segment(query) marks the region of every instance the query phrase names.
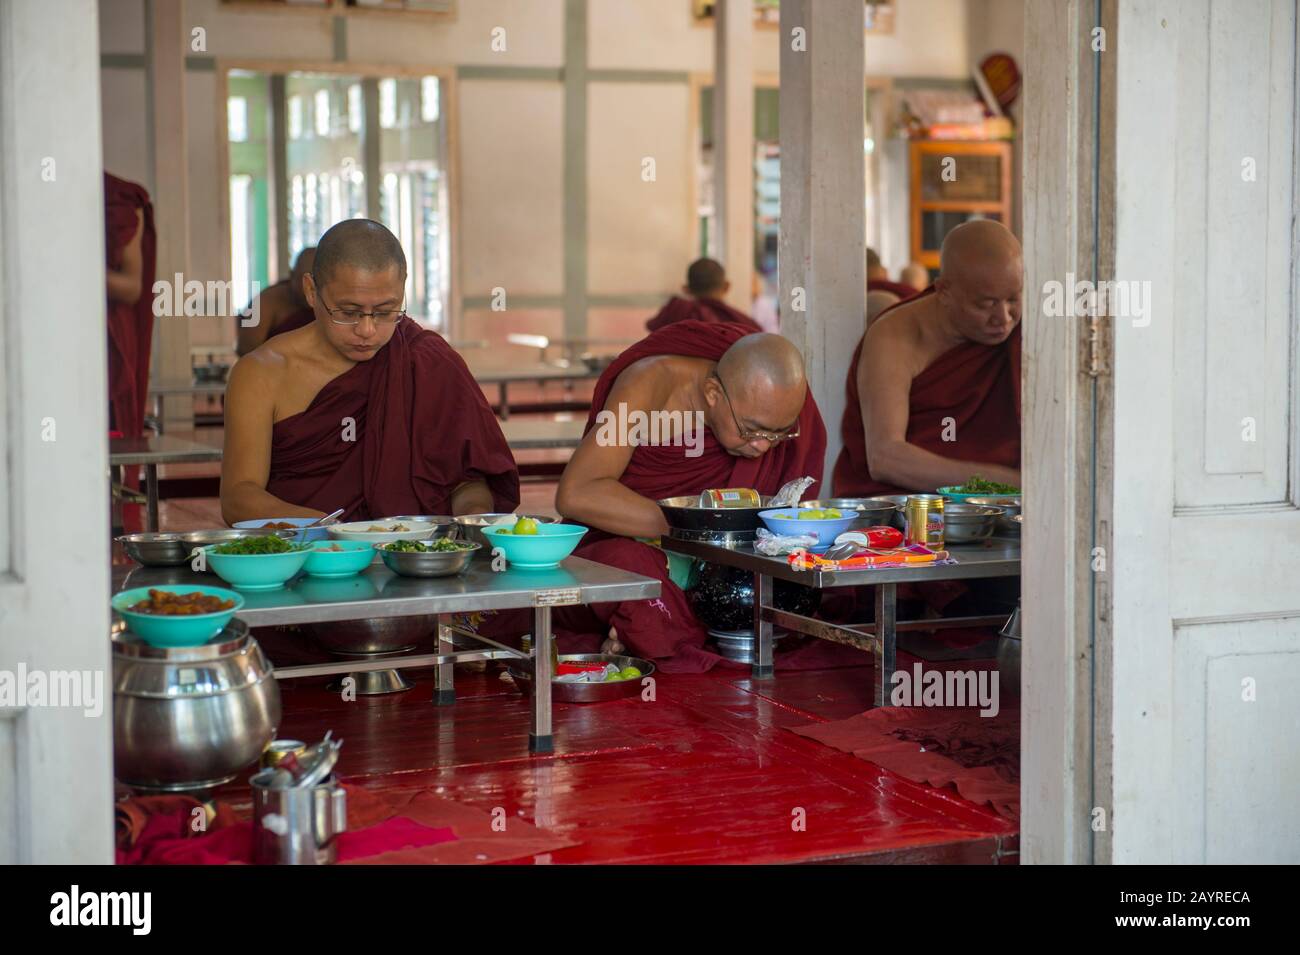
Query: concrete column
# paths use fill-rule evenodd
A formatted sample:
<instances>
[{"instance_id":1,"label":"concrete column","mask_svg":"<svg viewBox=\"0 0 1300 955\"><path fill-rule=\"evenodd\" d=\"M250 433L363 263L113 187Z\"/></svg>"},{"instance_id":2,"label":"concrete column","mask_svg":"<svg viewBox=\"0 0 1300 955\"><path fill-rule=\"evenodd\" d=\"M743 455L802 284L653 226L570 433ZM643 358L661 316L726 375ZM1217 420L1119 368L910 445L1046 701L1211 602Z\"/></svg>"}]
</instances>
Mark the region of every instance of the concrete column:
<instances>
[{"instance_id":1,"label":"concrete column","mask_svg":"<svg viewBox=\"0 0 1300 955\"><path fill-rule=\"evenodd\" d=\"M782 333L798 346L806 359L810 385L826 424L829 438L824 478L827 482L841 446L840 432L848 364L865 327L865 214L863 133L865 104L863 7L860 0L782 0L780 23L780 127L781 163L779 261ZM818 493L828 497L825 484Z\"/></svg>"},{"instance_id":2,"label":"concrete column","mask_svg":"<svg viewBox=\"0 0 1300 955\"><path fill-rule=\"evenodd\" d=\"M749 314L752 308L751 287L754 259L754 157L753 0L718 0L715 6L715 57L713 110L714 178L718 255L732 283L727 302Z\"/></svg>"},{"instance_id":3,"label":"concrete column","mask_svg":"<svg viewBox=\"0 0 1300 955\"><path fill-rule=\"evenodd\" d=\"M189 280L188 160L185 97L185 58L189 48L184 25L184 0L151 0L147 5L147 84L152 144L151 159L153 170L152 197L157 235L157 277L172 282L178 272ZM187 382L191 379L190 326L184 317L165 317L156 320L151 375L151 381ZM192 400L186 395L164 400L163 419L184 424L192 422Z\"/></svg>"}]
</instances>

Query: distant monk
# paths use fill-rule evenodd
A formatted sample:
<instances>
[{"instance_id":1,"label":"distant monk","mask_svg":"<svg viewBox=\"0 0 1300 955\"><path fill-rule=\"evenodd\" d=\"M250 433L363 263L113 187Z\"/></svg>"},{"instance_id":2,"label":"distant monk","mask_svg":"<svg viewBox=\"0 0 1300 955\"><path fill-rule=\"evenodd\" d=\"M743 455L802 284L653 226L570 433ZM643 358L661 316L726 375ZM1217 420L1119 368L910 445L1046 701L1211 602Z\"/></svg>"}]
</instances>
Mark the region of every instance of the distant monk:
<instances>
[{"instance_id":1,"label":"distant monk","mask_svg":"<svg viewBox=\"0 0 1300 955\"><path fill-rule=\"evenodd\" d=\"M687 284L681 289L686 297L673 296L663 307L657 315L647 321L646 328L652 333L679 321L693 320L714 323L736 324L749 332L761 332L761 328L753 319L722 301L731 287L721 263L708 258L701 258L691 264L687 273Z\"/></svg>"},{"instance_id":2,"label":"distant monk","mask_svg":"<svg viewBox=\"0 0 1300 955\"><path fill-rule=\"evenodd\" d=\"M315 321L315 314L303 290L303 280L312 270L316 247L307 247L302 250L294 264L289 278L276 283L261 291L258 297L258 320L256 325L244 325L249 313L241 314L237 332L237 354L242 356L250 352L272 336L296 329Z\"/></svg>"},{"instance_id":3,"label":"distant monk","mask_svg":"<svg viewBox=\"0 0 1300 955\"><path fill-rule=\"evenodd\" d=\"M919 292L924 291L930 284L929 272L923 265L913 262L902 268L899 278L901 283L910 287Z\"/></svg>"},{"instance_id":4,"label":"distant monk","mask_svg":"<svg viewBox=\"0 0 1300 955\"><path fill-rule=\"evenodd\" d=\"M953 229L942 244L940 277L928 293L888 310L873 324L854 353L848 376L848 400L842 426L843 449L834 468L833 488L838 497L928 490L965 483L972 475L1020 487L1020 324L1023 268L1020 244L1006 228L992 220L975 220Z\"/></svg>"},{"instance_id":5,"label":"distant monk","mask_svg":"<svg viewBox=\"0 0 1300 955\"><path fill-rule=\"evenodd\" d=\"M866 253L867 291L886 291L898 296L902 300L914 297L918 291L909 285L890 280L888 271L884 267L875 249L867 248Z\"/></svg>"},{"instance_id":6,"label":"distant monk","mask_svg":"<svg viewBox=\"0 0 1300 955\"><path fill-rule=\"evenodd\" d=\"M140 186L104 172L107 269L108 379L109 387L110 427L128 437L138 437L142 432L148 386L153 320L152 302L156 263L156 239L152 206L147 192Z\"/></svg>"},{"instance_id":7,"label":"distant monk","mask_svg":"<svg viewBox=\"0 0 1300 955\"><path fill-rule=\"evenodd\" d=\"M305 278L306 297L319 320L273 338L235 363L226 394L226 428L221 490L222 514L229 521L288 516L318 516L344 507L343 520L366 520L406 514L458 514L514 510L520 498L516 465L497 422L463 360L439 335L422 329L402 311L407 263L398 239L379 222L349 218L331 227L319 241L312 272Z\"/></svg>"},{"instance_id":8,"label":"distant monk","mask_svg":"<svg viewBox=\"0 0 1300 955\"><path fill-rule=\"evenodd\" d=\"M625 351L603 374L596 385L586 435L561 476L555 506L565 517L594 529L576 555L660 580L661 599L577 607L557 612L556 627L560 634L590 635L594 651L609 634L604 648L616 652L620 644L637 656L670 661L665 669L703 671L720 659L701 650L708 630L694 617L682 588L671 579L667 554L650 543L669 531L657 500L717 488L752 488L768 496L792 479L807 475L821 479L826 431L806 381L803 358L789 341L774 334L747 334L744 325L684 321L655 333ZM634 448L606 423L617 419L635 423L639 412L679 414L681 420L670 434L659 433L659 444L641 443ZM816 495L816 484L805 496Z\"/></svg>"},{"instance_id":9,"label":"distant monk","mask_svg":"<svg viewBox=\"0 0 1300 955\"><path fill-rule=\"evenodd\" d=\"M900 298L891 292L883 291L869 291L866 297L866 326L868 329L885 310L899 303Z\"/></svg>"}]
</instances>

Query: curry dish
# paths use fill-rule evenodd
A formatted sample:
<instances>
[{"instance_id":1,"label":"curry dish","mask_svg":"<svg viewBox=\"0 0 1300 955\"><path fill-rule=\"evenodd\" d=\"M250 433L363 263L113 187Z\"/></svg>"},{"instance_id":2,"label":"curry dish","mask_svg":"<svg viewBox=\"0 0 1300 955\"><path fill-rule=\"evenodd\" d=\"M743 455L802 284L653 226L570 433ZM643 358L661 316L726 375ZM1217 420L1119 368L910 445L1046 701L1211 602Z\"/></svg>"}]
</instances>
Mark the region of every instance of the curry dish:
<instances>
[{"instance_id":1,"label":"curry dish","mask_svg":"<svg viewBox=\"0 0 1300 955\"><path fill-rule=\"evenodd\" d=\"M128 608L134 612L164 615L197 615L229 610L234 607L234 601L198 592L180 594L168 591L150 589L148 599L140 601Z\"/></svg>"}]
</instances>

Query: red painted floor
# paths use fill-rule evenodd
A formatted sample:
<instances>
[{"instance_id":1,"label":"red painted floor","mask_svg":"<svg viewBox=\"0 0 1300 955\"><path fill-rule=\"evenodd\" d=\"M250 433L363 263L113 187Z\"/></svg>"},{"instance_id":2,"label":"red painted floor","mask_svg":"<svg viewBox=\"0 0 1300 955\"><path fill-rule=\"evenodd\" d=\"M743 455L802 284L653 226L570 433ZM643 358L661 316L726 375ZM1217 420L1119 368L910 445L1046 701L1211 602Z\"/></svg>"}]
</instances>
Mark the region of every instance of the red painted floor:
<instances>
[{"instance_id":1,"label":"red painted floor","mask_svg":"<svg viewBox=\"0 0 1300 955\"><path fill-rule=\"evenodd\" d=\"M787 732L781 727L858 713L867 707L869 668L787 672L760 687L738 670L660 677L654 703L636 699L593 705L556 705L556 753L542 758L527 754L528 710L522 696L493 669L464 668L457 670L458 701L450 707L431 704L432 672L416 672L417 688L402 694L345 702L317 681L283 682L284 715L280 736L319 740L328 728L345 741L338 770L348 782L382 790L434 789L446 797L487 812L496 809L582 843L532 861L557 863L770 863L915 861L993 863L1016 860L1016 826L958 797L907 781L864 761ZM244 786L230 786L219 795L245 808ZM807 827L798 832L792 823L801 809Z\"/></svg>"}]
</instances>

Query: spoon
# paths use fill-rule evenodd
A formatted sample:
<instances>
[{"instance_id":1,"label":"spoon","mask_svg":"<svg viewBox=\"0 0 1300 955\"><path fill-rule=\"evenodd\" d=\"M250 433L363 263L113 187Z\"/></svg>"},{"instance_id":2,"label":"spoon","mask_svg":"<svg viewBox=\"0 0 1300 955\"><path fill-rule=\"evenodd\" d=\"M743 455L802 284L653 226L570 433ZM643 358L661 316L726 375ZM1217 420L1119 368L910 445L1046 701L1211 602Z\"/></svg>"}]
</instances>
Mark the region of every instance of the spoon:
<instances>
[{"instance_id":1,"label":"spoon","mask_svg":"<svg viewBox=\"0 0 1300 955\"><path fill-rule=\"evenodd\" d=\"M312 528L320 527L332 521L343 513L345 509L341 508L320 518L310 524L300 527L297 537L297 543L301 544L305 539L305 531Z\"/></svg>"}]
</instances>

